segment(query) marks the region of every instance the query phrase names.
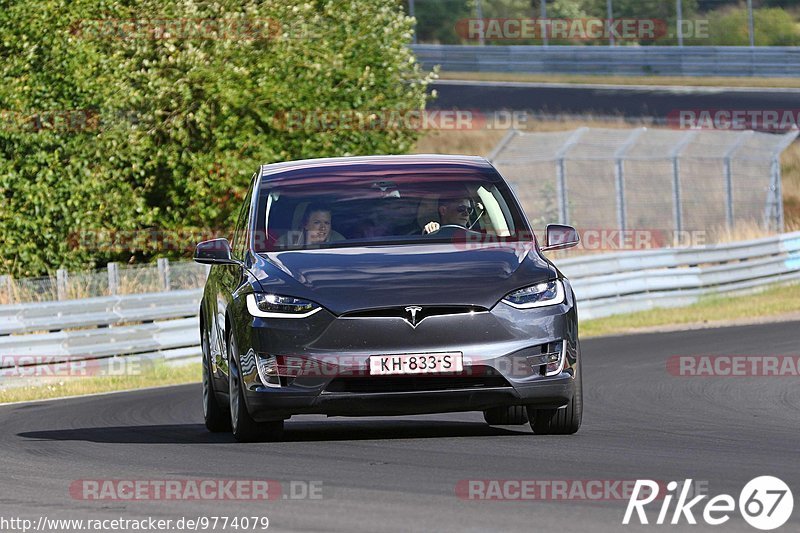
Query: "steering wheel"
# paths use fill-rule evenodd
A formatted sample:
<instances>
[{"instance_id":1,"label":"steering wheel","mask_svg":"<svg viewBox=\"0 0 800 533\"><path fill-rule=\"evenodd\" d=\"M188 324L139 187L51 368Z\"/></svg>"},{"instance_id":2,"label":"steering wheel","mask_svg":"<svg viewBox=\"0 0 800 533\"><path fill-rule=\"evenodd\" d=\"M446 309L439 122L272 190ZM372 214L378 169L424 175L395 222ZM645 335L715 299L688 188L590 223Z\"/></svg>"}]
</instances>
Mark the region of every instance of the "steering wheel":
<instances>
[{"instance_id":1,"label":"steering wheel","mask_svg":"<svg viewBox=\"0 0 800 533\"><path fill-rule=\"evenodd\" d=\"M467 233L480 233L469 229L464 226L459 225L455 224L446 224L448 225L443 225L437 230L433 232L426 234L425 236L448 237L452 237L460 232Z\"/></svg>"},{"instance_id":2,"label":"steering wheel","mask_svg":"<svg viewBox=\"0 0 800 533\"><path fill-rule=\"evenodd\" d=\"M448 224L446 225L442 225L436 230L427 234L428 235L433 235L438 233L446 228L455 228L467 230L467 227L456 224Z\"/></svg>"}]
</instances>

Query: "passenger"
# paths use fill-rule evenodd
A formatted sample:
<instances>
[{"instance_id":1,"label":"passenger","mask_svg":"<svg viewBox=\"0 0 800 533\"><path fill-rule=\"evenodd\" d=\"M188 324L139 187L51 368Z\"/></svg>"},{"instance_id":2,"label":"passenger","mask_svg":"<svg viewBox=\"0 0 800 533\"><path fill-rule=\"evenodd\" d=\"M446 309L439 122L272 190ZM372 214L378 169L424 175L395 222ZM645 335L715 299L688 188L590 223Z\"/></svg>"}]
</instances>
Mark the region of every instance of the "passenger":
<instances>
[{"instance_id":1,"label":"passenger","mask_svg":"<svg viewBox=\"0 0 800 533\"><path fill-rule=\"evenodd\" d=\"M293 247L314 246L332 242L337 242L345 239L342 235L332 229L332 216L331 209L323 204L310 204L307 208L303 217L300 230L294 231L290 231L278 240L278 245L282 247Z\"/></svg>"},{"instance_id":2,"label":"passenger","mask_svg":"<svg viewBox=\"0 0 800 533\"><path fill-rule=\"evenodd\" d=\"M467 197L458 199L448 198L440 198L438 206L438 212L441 223L432 221L424 226L423 234L429 234L438 231L442 226L451 225L456 225L468 228L470 221L470 217L474 211L471 199Z\"/></svg>"}]
</instances>

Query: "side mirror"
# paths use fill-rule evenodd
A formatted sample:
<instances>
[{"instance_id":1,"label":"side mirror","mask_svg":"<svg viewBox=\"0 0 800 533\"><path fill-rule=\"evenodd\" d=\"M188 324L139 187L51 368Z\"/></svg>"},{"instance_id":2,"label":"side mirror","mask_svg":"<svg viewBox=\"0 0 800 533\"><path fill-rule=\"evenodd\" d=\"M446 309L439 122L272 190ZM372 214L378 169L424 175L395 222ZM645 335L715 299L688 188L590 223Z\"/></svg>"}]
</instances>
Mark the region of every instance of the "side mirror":
<instances>
[{"instance_id":1,"label":"side mirror","mask_svg":"<svg viewBox=\"0 0 800 533\"><path fill-rule=\"evenodd\" d=\"M564 249L573 247L580 243L580 238L576 229L572 226L557 224L549 224L546 228L546 241L545 246L541 247L541 251L547 251Z\"/></svg>"},{"instance_id":2,"label":"side mirror","mask_svg":"<svg viewBox=\"0 0 800 533\"><path fill-rule=\"evenodd\" d=\"M231 248L228 240L223 238L200 242L197 246L194 255L194 261L201 264L221 265L230 264L238 264L238 262L232 258Z\"/></svg>"}]
</instances>

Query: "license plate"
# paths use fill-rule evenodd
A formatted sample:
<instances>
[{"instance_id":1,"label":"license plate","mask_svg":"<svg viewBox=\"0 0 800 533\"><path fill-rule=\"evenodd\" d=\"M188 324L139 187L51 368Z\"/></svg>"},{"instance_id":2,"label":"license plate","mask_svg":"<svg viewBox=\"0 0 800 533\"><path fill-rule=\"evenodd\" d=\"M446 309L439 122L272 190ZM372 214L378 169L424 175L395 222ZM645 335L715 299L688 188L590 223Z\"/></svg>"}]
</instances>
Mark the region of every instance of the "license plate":
<instances>
[{"instance_id":1,"label":"license plate","mask_svg":"<svg viewBox=\"0 0 800 533\"><path fill-rule=\"evenodd\" d=\"M451 353L411 354L370 356L370 375L424 374L431 373L453 373L463 371L463 355L459 352Z\"/></svg>"}]
</instances>

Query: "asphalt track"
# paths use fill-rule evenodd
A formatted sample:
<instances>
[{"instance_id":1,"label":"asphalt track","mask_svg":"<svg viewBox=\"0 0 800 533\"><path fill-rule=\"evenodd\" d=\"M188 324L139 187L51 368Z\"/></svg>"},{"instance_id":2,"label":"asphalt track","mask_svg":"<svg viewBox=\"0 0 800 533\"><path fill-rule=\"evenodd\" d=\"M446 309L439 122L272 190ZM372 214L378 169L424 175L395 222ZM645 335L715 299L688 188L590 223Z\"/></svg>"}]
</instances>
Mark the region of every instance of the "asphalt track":
<instances>
[{"instance_id":1,"label":"asphalt track","mask_svg":"<svg viewBox=\"0 0 800 533\"><path fill-rule=\"evenodd\" d=\"M504 110L521 110L554 115L588 115L619 116L629 118L649 118L665 122L670 114L685 110L776 110L780 111L800 109L800 89L685 87L671 87L557 84L517 82L493 82L440 80L430 86L438 92L438 97L428 104L428 109L468 109L490 112Z\"/></svg>"},{"instance_id":2,"label":"asphalt track","mask_svg":"<svg viewBox=\"0 0 800 533\"><path fill-rule=\"evenodd\" d=\"M575 436L543 437L532 435L527 426L490 428L478 413L389 418L354 419L302 417L288 421L285 443L236 444L229 435L209 435L202 425L199 385L0 407L1 517L120 518L267 515L274 531L626 531L755 531L736 512L725 526L620 526L626 501L474 501L458 499L454 491L459 479L616 480L647 478L666 481L690 478L708 483L709 493L738 495L747 480L763 475L777 475L793 488L796 503L793 517L782 531L797 531L800 524L800 453L798 442L800 423L800 384L796 377L726 378L673 377L666 371L667 358L674 355L797 354L800 322L584 340L585 404L584 426ZM278 480L286 487L290 480L322 480L322 499L259 501L86 501L70 497L69 488L74 479L174 479L241 478Z\"/></svg>"}]
</instances>

